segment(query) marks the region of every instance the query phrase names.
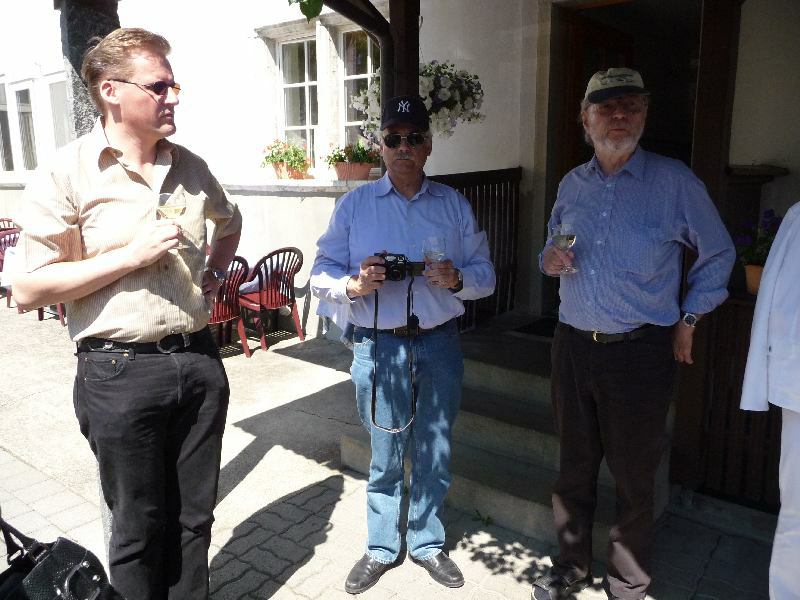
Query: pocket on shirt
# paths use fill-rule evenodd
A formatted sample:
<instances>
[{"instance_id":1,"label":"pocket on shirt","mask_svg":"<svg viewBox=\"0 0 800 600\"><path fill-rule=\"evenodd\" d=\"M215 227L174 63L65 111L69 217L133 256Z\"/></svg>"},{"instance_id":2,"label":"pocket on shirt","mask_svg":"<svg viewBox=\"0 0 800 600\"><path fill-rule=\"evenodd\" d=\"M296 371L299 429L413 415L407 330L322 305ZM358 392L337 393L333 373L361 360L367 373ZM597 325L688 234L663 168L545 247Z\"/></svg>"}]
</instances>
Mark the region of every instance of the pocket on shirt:
<instances>
[{"instance_id":1,"label":"pocket on shirt","mask_svg":"<svg viewBox=\"0 0 800 600\"><path fill-rule=\"evenodd\" d=\"M612 261L620 270L643 275L655 274L661 270L663 261L668 249L668 245L660 229L656 227L651 227L636 223L630 232L624 235L620 235L618 239L611 241Z\"/></svg>"}]
</instances>

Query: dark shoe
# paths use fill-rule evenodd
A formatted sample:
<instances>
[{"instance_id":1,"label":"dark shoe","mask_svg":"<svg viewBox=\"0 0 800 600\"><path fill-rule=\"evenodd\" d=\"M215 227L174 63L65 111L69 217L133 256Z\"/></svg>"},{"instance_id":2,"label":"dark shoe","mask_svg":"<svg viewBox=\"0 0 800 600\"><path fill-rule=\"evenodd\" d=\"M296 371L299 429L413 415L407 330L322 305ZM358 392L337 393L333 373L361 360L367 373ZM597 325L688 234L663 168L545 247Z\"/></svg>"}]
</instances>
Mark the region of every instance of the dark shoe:
<instances>
[{"instance_id":1,"label":"dark shoe","mask_svg":"<svg viewBox=\"0 0 800 600\"><path fill-rule=\"evenodd\" d=\"M464 585L464 579L462 574L457 565L443 552L440 552L426 559L418 559L411 557L412 562L424 567L435 581L440 584L447 587L454 588L460 587Z\"/></svg>"},{"instance_id":2,"label":"dark shoe","mask_svg":"<svg viewBox=\"0 0 800 600\"><path fill-rule=\"evenodd\" d=\"M350 594L358 594L363 592L375 585L382 575L394 565L394 563L383 563L376 560L366 554L354 565L349 574L345 583L345 591Z\"/></svg>"},{"instance_id":3,"label":"dark shoe","mask_svg":"<svg viewBox=\"0 0 800 600\"><path fill-rule=\"evenodd\" d=\"M573 579L566 575L558 574L551 569L549 573L536 579L533 585L531 600L562 600L588 587L593 581L591 573L580 579Z\"/></svg>"}]
</instances>

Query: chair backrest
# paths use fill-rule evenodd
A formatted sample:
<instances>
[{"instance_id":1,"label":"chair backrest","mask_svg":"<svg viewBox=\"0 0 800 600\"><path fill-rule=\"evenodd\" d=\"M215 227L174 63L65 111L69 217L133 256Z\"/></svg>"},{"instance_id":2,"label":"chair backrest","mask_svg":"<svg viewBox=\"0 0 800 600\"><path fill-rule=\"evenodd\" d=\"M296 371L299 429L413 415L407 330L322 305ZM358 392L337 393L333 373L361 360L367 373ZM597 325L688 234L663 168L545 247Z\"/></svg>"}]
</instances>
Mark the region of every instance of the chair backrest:
<instances>
[{"instance_id":1,"label":"chair backrest","mask_svg":"<svg viewBox=\"0 0 800 600\"><path fill-rule=\"evenodd\" d=\"M295 300L295 294L294 277L303 266L303 254L297 247L284 247L271 252L258 261L254 267L248 280L258 280L258 286L259 304L268 309L274 309L293 304Z\"/></svg>"},{"instance_id":2,"label":"chair backrest","mask_svg":"<svg viewBox=\"0 0 800 600\"><path fill-rule=\"evenodd\" d=\"M7 248L16 246L19 236L19 229L15 228L11 228L0 232L0 271L2 271L5 256L5 252Z\"/></svg>"},{"instance_id":3,"label":"chair backrest","mask_svg":"<svg viewBox=\"0 0 800 600\"><path fill-rule=\"evenodd\" d=\"M227 271L226 276L217 293L209 322L211 324L224 322L239 317L240 313L239 298L239 287L244 281L248 274L248 265L246 260L239 256L235 256L232 261Z\"/></svg>"},{"instance_id":4,"label":"chair backrest","mask_svg":"<svg viewBox=\"0 0 800 600\"><path fill-rule=\"evenodd\" d=\"M12 219L7 217L0 217L0 234L4 230L11 229L16 227Z\"/></svg>"}]
</instances>

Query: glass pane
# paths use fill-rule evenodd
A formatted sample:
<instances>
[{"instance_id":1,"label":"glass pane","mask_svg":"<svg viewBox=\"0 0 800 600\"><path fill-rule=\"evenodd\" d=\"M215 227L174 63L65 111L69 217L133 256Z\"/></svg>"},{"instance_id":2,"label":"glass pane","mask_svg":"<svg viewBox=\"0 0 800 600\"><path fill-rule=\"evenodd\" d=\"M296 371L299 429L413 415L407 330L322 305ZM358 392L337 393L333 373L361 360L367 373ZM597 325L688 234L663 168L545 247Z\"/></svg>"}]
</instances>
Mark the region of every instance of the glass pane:
<instances>
[{"instance_id":1,"label":"glass pane","mask_svg":"<svg viewBox=\"0 0 800 600\"><path fill-rule=\"evenodd\" d=\"M345 75L348 76L359 74L367 74L367 35L362 31L344 33L344 61Z\"/></svg>"},{"instance_id":2,"label":"glass pane","mask_svg":"<svg viewBox=\"0 0 800 600\"><path fill-rule=\"evenodd\" d=\"M16 91L18 114L20 131L23 153L23 160L24 168L28 170L36 169L37 163L35 144L35 138L32 115L32 109L30 101L30 93L28 89Z\"/></svg>"},{"instance_id":3,"label":"glass pane","mask_svg":"<svg viewBox=\"0 0 800 600\"><path fill-rule=\"evenodd\" d=\"M317 89L317 85L312 85L308 87L309 92L310 116L311 114L310 123L312 125L318 125L318 108Z\"/></svg>"},{"instance_id":4,"label":"glass pane","mask_svg":"<svg viewBox=\"0 0 800 600\"><path fill-rule=\"evenodd\" d=\"M59 148L71 141L72 137L67 108L67 91L66 82L62 81L50 84L51 107L54 127L54 135L56 147Z\"/></svg>"},{"instance_id":5,"label":"glass pane","mask_svg":"<svg viewBox=\"0 0 800 600\"><path fill-rule=\"evenodd\" d=\"M288 142L294 143L306 148L306 130L286 130L286 138Z\"/></svg>"},{"instance_id":6,"label":"glass pane","mask_svg":"<svg viewBox=\"0 0 800 600\"><path fill-rule=\"evenodd\" d=\"M317 81L317 59L316 46L315 42L308 42L307 46L309 58L308 81Z\"/></svg>"},{"instance_id":7,"label":"glass pane","mask_svg":"<svg viewBox=\"0 0 800 600\"><path fill-rule=\"evenodd\" d=\"M345 127L346 144L357 144L359 140L363 140L364 139L362 134L361 127L357 125L353 125Z\"/></svg>"},{"instance_id":8,"label":"glass pane","mask_svg":"<svg viewBox=\"0 0 800 600\"><path fill-rule=\"evenodd\" d=\"M310 132L310 141L309 148L310 152L311 166L315 166L316 155L315 150L315 130L311 128Z\"/></svg>"},{"instance_id":9,"label":"glass pane","mask_svg":"<svg viewBox=\"0 0 800 600\"><path fill-rule=\"evenodd\" d=\"M285 121L287 126L299 126L306 125L305 88L301 87L295 88L286 88L284 91Z\"/></svg>"},{"instance_id":10,"label":"glass pane","mask_svg":"<svg viewBox=\"0 0 800 600\"><path fill-rule=\"evenodd\" d=\"M0 84L0 169L6 171L10 171L14 169L13 161L11 152L10 131L7 106L6 101L5 86Z\"/></svg>"},{"instance_id":11,"label":"glass pane","mask_svg":"<svg viewBox=\"0 0 800 600\"><path fill-rule=\"evenodd\" d=\"M378 70L380 67L380 45L376 44L370 40L370 45L372 52L372 68L373 72Z\"/></svg>"},{"instance_id":12,"label":"glass pane","mask_svg":"<svg viewBox=\"0 0 800 600\"><path fill-rule=\"evenodd\" d=\"M282 47L282 67L284 83L299 83L305 81L305 45L302 41L298 43L284 44Z\"/></svg>"},{"instance_id":13,"label":"glass pane","mask_svg":"<svg viewBox=\"0 0 800 600\"><path fill-rule=\"evenodd\" d=\"M352 96L367 88L367 78L359 78L345 81L345 104L347 108L346 113L346 121L362 121L365 116L363 112L352 107L351 100Z\"/></svg>"}]
</instances>

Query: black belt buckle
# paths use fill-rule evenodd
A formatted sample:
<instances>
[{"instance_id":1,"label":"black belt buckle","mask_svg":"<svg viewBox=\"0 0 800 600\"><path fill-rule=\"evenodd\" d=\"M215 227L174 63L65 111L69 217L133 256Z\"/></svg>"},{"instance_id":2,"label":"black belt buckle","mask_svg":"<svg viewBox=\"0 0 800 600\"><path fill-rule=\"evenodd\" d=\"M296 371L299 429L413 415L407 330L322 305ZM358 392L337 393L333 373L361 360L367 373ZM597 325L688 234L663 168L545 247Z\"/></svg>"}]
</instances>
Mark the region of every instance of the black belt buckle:
<instances>
[{"instance_id":1,"label":"black belt buckle","mask_svg":"<svg viewBox=\"0 0 800 600\"><path fill-rule=\"evenodd\" d=\"M181 350L190 346L191 342L189 334L185 333L178 334L173 334L165 337L156 342L156 349L163 354L169 354ZM170 343L167 347L166 343Z\"/></svg>"}]
</instances>

